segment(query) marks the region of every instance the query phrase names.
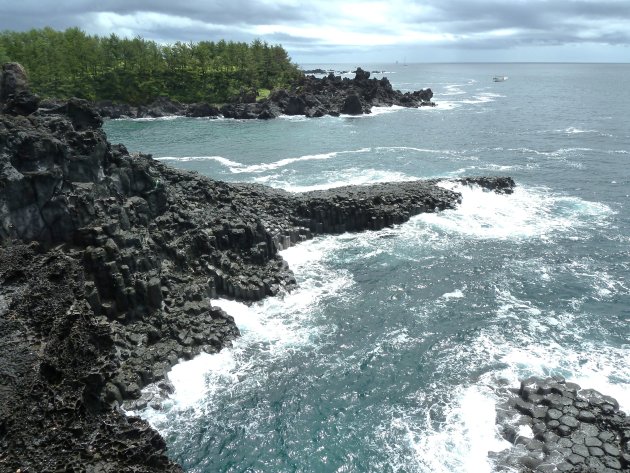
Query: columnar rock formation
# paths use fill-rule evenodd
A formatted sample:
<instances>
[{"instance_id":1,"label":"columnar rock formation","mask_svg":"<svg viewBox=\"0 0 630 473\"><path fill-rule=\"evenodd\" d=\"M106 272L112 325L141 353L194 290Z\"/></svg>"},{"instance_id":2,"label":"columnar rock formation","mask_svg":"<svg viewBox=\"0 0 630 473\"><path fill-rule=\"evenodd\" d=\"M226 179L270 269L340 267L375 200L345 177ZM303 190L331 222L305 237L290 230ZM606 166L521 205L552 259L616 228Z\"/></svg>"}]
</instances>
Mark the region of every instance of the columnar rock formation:
<instances>
[{"instance_id":1,"label":"columnar rock formation","mask_svg":"<svg viewBox=\"0 0 630 473\"><path fill-rule=\"evenodd\" d=\"M621 411L616 400L591 389L584 389L559 377L544 379L533 377L522 381L519 389L512 390L513 395L497 408L498 420L504 437L515 447L496 456L499 464L525 471L545 473L558 472L585 472L610 473L630 470L630 419Z\"/></svg>"}]
</instances>

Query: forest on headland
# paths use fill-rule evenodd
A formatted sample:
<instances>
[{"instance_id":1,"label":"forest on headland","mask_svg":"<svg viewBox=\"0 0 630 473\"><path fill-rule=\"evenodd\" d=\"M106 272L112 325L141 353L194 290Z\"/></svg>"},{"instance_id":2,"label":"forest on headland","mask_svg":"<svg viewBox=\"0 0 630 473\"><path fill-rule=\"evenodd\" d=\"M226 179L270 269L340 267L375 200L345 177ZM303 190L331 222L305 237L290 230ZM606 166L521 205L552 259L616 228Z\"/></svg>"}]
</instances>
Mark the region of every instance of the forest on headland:
<instances>
[{"instance_id":1,"label":"forest on headland","mask_svg":"<svg viewBox=\"0 0 630 473\"><path fill-rule=\"evenodd\" d=\"M89 35L78 28L70 28L60 32L48 27L24 32L0 31L0 64L10 61L20 62L28 72L32 90L44 97L61 99L73 96L95 101L105 100L136 105L149 103L159 97L166 97L186 103L198 102L221 103L230 101L244 91L261 91L289 85L303 73L294 65L283 47L256 40L250 43L226 41L177 42L173 44L161 44L138 37L132 39L122 38L114 34L104 37Z\"/></svg>"}]
</instances>

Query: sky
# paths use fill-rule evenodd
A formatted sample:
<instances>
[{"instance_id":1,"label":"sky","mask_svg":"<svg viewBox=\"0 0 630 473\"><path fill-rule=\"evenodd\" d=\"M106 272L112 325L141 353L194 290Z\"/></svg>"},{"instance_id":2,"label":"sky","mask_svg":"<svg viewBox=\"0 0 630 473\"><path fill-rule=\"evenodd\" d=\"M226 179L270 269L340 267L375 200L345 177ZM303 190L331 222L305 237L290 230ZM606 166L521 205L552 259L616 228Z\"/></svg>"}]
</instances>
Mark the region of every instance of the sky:
<instances>
[{"instance_id":1,"label":"sky","mask_svg":"<svg viewBox=\"0 0 630 473\"><path fill-rule=\"evenodd\" d=\"M297 64L367 63L416 62L630 62L630 0L399 0L377 1L333 0L226 0L0 0L0 29L21 31L48 26L58 29L77 26L89 34L141 37L165 43L223 39L250 42L257 38L273 44L282 44Z\"/></svg>"}]
</instances>

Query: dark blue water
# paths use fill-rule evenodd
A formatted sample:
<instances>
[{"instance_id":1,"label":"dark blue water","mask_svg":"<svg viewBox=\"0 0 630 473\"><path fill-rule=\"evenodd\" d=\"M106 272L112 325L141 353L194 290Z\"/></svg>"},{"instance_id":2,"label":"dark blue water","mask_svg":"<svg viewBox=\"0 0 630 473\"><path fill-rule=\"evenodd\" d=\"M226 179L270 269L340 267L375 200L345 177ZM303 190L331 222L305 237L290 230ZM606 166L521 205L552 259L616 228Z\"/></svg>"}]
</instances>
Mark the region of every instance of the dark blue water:
<instances>
[{"instance_id":1,"label":"dark blue water","mask_svg":"<svg viewBox=\"0 0 630 473\"><path fill-rule=\"evenodd\" d=\"M268 122L197 119L110 121L105 126L111 141L125 143L130 150L150 152L167 163L223 180L257 182L295 191L392 180L491 174L511 175L519 186L512 196L499 196L476 189L456 187L465 197L458 210L416 217L404 225L377 232L319 238L283 252L301 285L296 291L249 307L232 301L215 301L235 318L244 336L230 350L177 365L170 375L177 389L162 409L142 412L166 437L171 455L189 471L356 472L493 472L487 453L509 447L494 431L495 388L501 378L516 383L521 376L558 374L616 397L626 411L630 411L630 130L628 119L630 65L469 64L463 65L369 65L370 69L384 70L395 87L405 90L432 87L438 108L383 110L366 117L282 118ZM493 75L508 75L506 82L492 83Z\"/></svg>"}]
</instances>

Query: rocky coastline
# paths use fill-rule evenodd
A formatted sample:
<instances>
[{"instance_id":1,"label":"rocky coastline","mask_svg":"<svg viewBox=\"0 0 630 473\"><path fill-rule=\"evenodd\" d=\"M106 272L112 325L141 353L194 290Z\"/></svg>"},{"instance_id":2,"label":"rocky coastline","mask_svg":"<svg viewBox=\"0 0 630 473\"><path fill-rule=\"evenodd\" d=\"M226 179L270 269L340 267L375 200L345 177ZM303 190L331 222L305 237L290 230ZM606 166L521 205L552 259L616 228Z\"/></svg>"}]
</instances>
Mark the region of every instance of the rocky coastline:
<instances>
[{"instance_id":1,"label":"rocky coastline","mask_svg":"<svg viewBox=\"0 0 630 473\"><path fill-rule=\"evenodd\" d=\"M218 296L253 302L292 288L297 282L278 251L321 234L373 230L407 221L412 215L457 207L462 195L439 186L439 179L352 187L297 194L253 184L230 184L168 167L144 154L130 155L122 145L110 145L101 127L103 118L85 101L73 99L54 107L39 107L39 99L30 93L23 69L17 64L4 65L0 83L0 325L0 470L14 472L118 472L181 472L181 468L167 458L165 441L144 420L124 415L121 404L140 407L149 401L140 390L153 382L165 394L171 390L166 374L172 365L203 352L216 353L240 335L232 317L210 303L210 299ZM479 185L490 192L511 193L516 183L509 177L472 177L458 180L465 185ZM627 437L618 437L620 463L628 452ZM608 414L601 407L598 419Z\"/></svg>"},{"instance_id":2,"label":"rocky coastline","mask_svg":"<svg viewBox=\"0 0 630 473\"><path fill-rule=\"evenodd\" d=\"M169 116L181 116L201 118L270 119L283 115L299 115L308 117L370 114L372 106L383 107L393 106L410 107L435 106L431 89L403 93L394 89L387 78L378 79L370 78L370 73L358 68L353 79L336 75L332 72L321 78L306 75L290 88L273 90L267 98L257 102L255 93L243 92L230 103L219 107L206 103L185 104L163 97L147 105L135 106L104 101L92 104L96 111L104 118L157 118ZM59 101L44 101L41 106L53 109L61 105Z\"/></svg>"}]
</instances>

